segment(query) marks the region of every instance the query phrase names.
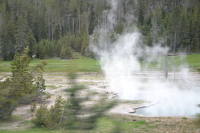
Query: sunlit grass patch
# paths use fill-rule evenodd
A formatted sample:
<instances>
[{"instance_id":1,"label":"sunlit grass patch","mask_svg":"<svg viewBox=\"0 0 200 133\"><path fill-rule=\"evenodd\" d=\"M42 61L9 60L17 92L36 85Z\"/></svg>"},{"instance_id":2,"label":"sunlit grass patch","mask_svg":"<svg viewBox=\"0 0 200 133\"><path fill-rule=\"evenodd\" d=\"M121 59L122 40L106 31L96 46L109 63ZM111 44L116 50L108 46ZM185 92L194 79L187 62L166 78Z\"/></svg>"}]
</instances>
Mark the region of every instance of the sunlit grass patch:
<instances>
[{"instance_id":1,"label":"sunlit grass patch","mask_svg":"<svg viewBox=\"0 0 200 133\"><path fill-rule=\"evenodd\" d=\"M129 130L133 128L138 128L144 125L147 125L147 122L145 121L134 121L132 122L125 122L120 124L122 128L122 129L127 130Z\"/></svg>"},{"instance_id":2,"label":"sunlit grass patch","mask_svg":"<svg viewBox=\"0 0 200 133\"><path fill-rule=\"evenodd\" d=\"M136 128L140 128L139 127L148 125L149 124L145 121L135 121L127 122L113 121L115 120L104 118L102 118L98 120L97 125L96 131L101 132L109 132L113 131L118 130L118 132L128 132L132 131Z\"/></svg>"},{"instance_id":3,"label":"sunlit grass patch","mask_svg":"<svg viewBox=\"0 0 200 133\"><path fill-rule=\"evenodd\" d=\"M101 133L105 132L109 132L108 133L114 130L115 126L115 122L112 120L104 118L102 118L98 120L96 126L97 124L97 128L95 129L96 133L97 131Z\"/></svg>"},{"instance_id":4,"label":"sunlit grass patch","mask_svg":"<svg viewBox=\"0 0 200 133\"><path fill-rule=\"evenodd\" d=\"M70 60L53 59L47 59L47 61L48 65L46 66L45 67L45 71L48 72L66 72L64 73L72 71L77 72L99 72L100 70L100 64L99 66L98 61L90 58L84 57L82 57L82 58Z\"/></svg>"},{"instance_id":5,"label":"sunlit grass patch","mask_svg":"<svg viewBox=\"0 0 200 133\"><path fill-rule=\"evenodd\" d=\"M44 59L47 61L48 65L45 66L45 72L61 72L66 73L70 71L79 72L99 72L101 71L100 66L98 60L92 59L88 57L85 57L81 56L77 59L68 60L64 60L55 58ZM2 61L0 62L1 72L11 72L11 64L10 66L11 61ZM30 64L30 67L32 67L36 65L37 64L41 63L44 60L38 59L33 59Z\"/></svg>"},{"instance_id":6,"label":"sunlit grass patch","mask_svg":"<svg viewBox=\"0 0 200 133\"><path fill-rule=\"evenodd\" d=\"M88 57L80 56L78 59L66 60L59 59L55 58L51 58L45 59L49 65L45 66L45 72L55 73L56 72L66 73L71 71L78 72L101 72L100 64L98 60L92 59ZM195 70L200 68L200 54L195 54L191 55L186 55L172 56L168 56L168 60L169 64L168 63L169 69L169 70L173 70L176 67L187 64L189 68L193 69L194 72ZM159 57L159 58L157 61L156 58L153 62L149 63L146 61L140 61L141 66L142 70L152 70L163 71L165 61L164 56L163 57ZM0 61L1 72L11 72L11 64L10 66L11 61ZM30 64L30 66L33 66L43 61L39 59L33 59ZM100 77L96 77L97 79Z\"/></svg>"},{"instance_id":7,"label":"sunlit grass patch","mask_svg":"<svg viewBox=\"0 0 200 133\"><path fill-rule=\"evenodd\" d=\"M195 72L196 70L200 71L200 54L192 54L194 55L190 55L186 56L186 60L189 65L189 67L193 69Z\"/></svg>"}]
</instances>

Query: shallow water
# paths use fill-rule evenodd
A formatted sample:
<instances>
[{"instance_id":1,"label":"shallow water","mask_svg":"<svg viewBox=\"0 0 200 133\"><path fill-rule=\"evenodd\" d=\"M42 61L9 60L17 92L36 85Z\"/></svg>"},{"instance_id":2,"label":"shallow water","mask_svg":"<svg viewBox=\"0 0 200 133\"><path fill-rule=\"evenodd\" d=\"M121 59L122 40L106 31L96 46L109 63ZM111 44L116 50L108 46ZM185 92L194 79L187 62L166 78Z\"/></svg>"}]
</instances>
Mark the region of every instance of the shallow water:
<instances>
[{"instance_id":1,"label":"shallow water","mask_svg":"<svg viewBox=\"0 0 200 133\"><path fill-rule=\"evenodd\" d=\"M163 116L195 116L200 113L200 106L199 108L196 104L196 106L192 108L187 107L189 108L182 109L178 108L178 107L172 110L173 109L169 108L166 106L161 105L161 103L151 106L137 109L136 108L136 113L134 114L137 114L147 116L160 116L158 117Z\"/></svg>"}]
</instances>

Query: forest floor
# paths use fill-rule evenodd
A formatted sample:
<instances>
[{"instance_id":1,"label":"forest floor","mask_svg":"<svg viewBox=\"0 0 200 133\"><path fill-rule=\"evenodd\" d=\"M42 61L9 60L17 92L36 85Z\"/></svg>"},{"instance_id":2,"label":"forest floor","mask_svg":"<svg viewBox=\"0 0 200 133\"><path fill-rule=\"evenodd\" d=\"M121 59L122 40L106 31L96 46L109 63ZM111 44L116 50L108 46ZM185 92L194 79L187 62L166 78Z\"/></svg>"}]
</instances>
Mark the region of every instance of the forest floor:
<instances>
[{"instance_id":1,"label":"forest floor","mask_svg":"<svg viewBox=\"0 0 200 133\"><path fill-rule=\"evenodd\" d=\"M141 101L135 101L121 100L117 106L112 109L107 113L106 122L113 121L121 124L122 132L162 132L177 133L181 132L192 133L192 132L196 133L200 133L200 129L195 126L194 122L195 118L193 117L152 117L136 115L135 113L131 113L133 108L141 106L145 106L152 103ZM62 73L45 73L44 77L46 81L46 88L45 93L48 98L46 100L46 104L49 108L53 105L55 101L57 96L60 95L65 99L67 96L64 90L70 87L70 83L66 75ZM14 111L12 119L7 121L0 121L0 132L7 131L27 130L34 126L31 122L31 118L35 115L30 110L30 105L24 105L19 107ZM95 95L102 94L106 94L111 99L117 95L107 90L107 83L105 82L104 75L100 73L80 73L77 79L77 82L88 87ZM103 129L99 128L97 132L107 132L111 129ZM109 127L115 127L111 123ZM107 123L106 128L110 123ZM136 124L136 126L131 124ZM95 132L97 131L92 131Z\"/></svg>"}]
</instances>

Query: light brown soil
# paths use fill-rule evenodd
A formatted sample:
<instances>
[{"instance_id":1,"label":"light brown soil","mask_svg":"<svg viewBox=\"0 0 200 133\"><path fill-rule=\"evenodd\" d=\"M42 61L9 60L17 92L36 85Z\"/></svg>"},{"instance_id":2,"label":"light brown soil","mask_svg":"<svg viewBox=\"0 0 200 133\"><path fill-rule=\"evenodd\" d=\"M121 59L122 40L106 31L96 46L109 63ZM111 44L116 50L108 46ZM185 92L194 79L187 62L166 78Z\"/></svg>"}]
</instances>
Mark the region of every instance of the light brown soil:
<instances>
[{"instance_id":1,"label":"light brown soil","mask_svg":"<svg viewBox=\"0 0 200 133\"><path fill-rule=\"evenodd\" d=\"M121 117L125 117L126 119L127 120L132 121L133 119L138 120L144 120L150 124L155 131L155 132L159 132L180 133L185 131L186 132L191 129L192 132L200 132L200 130L196 129L193 123L193 118L190 118L184 119L181 117L146 117L134 116L135 114L129 112L132 112L134 107L142 106L149 103L132 103L130 102L128 103L124 102L126 103L121 103L117 106L109 111L108 114L117 114L117 115L116 119ZM69 81L65 75L59 74L45 74L44 78L45 78L47 87L45 91L45 92L50 94L50 98L46 100L46 103L48 107L52 106L54 104L55 100L58 95L62 95L64 99L66 96L64 90L70 87ZM33 125L31 123L30 121L34 114L30 112L30 105L25 105L27 106L21 106L16 109L13 113L14 118L9 121L4 121L0 122L0 129L16 130L17 129L25 129ZM90 90L92 90L98 94L108 94L110 98L113 97L113 93L108 92L107 88L107 84L105 83L104 78L102 74L80 74L79 79L76 81L78 82L89 87Z\"/></svg>"}]
</instances>

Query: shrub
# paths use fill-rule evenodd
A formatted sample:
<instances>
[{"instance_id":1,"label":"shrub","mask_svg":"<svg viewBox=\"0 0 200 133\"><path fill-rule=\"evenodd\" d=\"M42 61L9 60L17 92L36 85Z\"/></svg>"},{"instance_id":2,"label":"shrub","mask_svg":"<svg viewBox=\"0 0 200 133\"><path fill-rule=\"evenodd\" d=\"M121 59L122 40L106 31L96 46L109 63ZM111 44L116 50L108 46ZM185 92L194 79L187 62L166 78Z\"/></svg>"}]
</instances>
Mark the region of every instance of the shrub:
<instances>
[{"instance_id":1,"label":"shrub","mask_svg":"<svg viewBox=\"0 0 200 133\"><path fill-rule=\"evenodd\" d=\"M61 96L58 96L56 99L54 106L50 106L52 107L49 109L44 105L40 105L40 107L36 110L36 114L34 118L31 120L34 124L35 126L39 127L43 127L43 126L48 128L51 129L55 129L59 128L59 126L61 122L62 118L63 106L63 100Z\"/></svg>"},{"instance_id":2,"label":"shrub","mask_svg":"<svg viewBox=\"0 0 200 133\"><path fill-rule=\"evenodd\" d=\"M30 107L30 111L33 112L35 111L37 107L36 108L36 104L37 103L33 102Z\"/></svg>"},{"instance_id":3,"label":"shrub","mask_svg":"<svg viewBox=\"0 0 200 133\"><path fill-rule=\"evenodd\" d=\"M59 95L56 99L54 106L51 107L49 111L48 122L47 124L46 124L48 128L52 129L56 129L59 128L60 124L62 120L63 108L63 100L61 96Z\"/></svg>"},{"instance_id":4,"label":"shrub","mask_svg":"<svg viewBox=\"0 0 200 133\"><path fill-rule=\"evenodd\" d=\"M49 112L46 106L42 104L40 106L36 111L36 113L35 118L33 118L31 119L32 123L34 123L35 126L40 127L46 127L48 115L49 115Z\"/></svg>"}]
</instances>

